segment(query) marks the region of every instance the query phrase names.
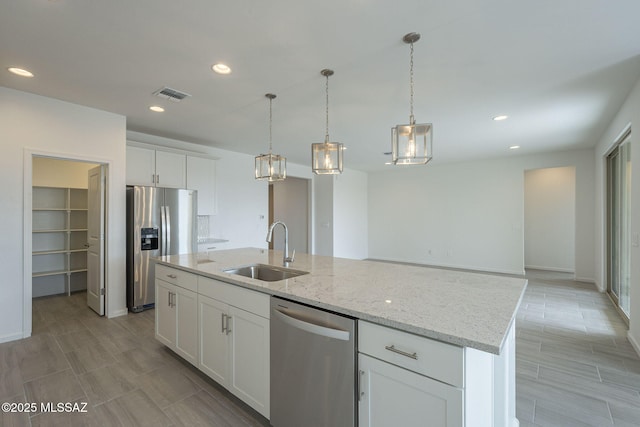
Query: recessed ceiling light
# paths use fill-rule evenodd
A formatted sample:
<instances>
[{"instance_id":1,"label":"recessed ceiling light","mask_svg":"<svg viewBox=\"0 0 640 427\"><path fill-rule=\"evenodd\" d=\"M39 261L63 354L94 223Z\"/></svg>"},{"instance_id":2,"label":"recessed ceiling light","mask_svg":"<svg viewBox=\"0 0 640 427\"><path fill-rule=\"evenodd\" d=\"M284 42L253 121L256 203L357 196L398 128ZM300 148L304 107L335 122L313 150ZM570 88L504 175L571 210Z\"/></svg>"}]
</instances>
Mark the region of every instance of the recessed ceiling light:
<instances>
[{"instance_id":1,"label":"recessed ceiling light","mask_svg":"<svg viewBox=\"0 0 640 427\"><path fill-rule=\"evenodd\" d=\"M392 303L392 300L388 299L384 301L386 302L385 303L389 304Z\"/></svg>"},{"instance_id":2,"label":"recessed ceiling light","mask_svg":"<svg viewBox=\"0 0 640 427\"><path fill-rule=\"evenodd\" d=\"M508 148L511 150L519 149L521 147L518 145L513 145Z\"/></svg>"},{"instance_id":3,"label":"recessed ceiling light","mask_svg":"<svg viewBox=\"0 0 640 427\"><path fill-rule=\"evenodd\" d=\"M165 110L164 108L160 106L157 106L153 105L155 106L150 106L149 109L154 112L164 112Z\"/></svg>"},{"instance_id":4,"label":"recessed ceiling light","mask_svg":"<svg viewBox=\"0 0 640 427\"><path fill-rule=\"evenodd\" d=\"M220 74L226 75L231 73L231 68L228 66L222 63L217 63L212 66L212 70L217 73Z\"/></svg>"},{"instance_id":5,"label":"recessed ceiling light","mask_svg":"<svg viewBox=\"0 0 640 427\"><path fill-rule=\"evenodd\" d=\"M26 77L34 77L34 74L28 70L15 67L11 67L7 69L9 70L8 71L19 76Z\"/></svg>"},{"instance_id":6,"label":"recessed ceiling light","mask_svg":"<svg viewBox=\"0 0 640 427\"><path fill-rule=\"evenodd\" d=\"M502 121L507 119L509 117L506 115L500 115L493 117L493 120L496 121Z\"/></svg>"}]
</instances>

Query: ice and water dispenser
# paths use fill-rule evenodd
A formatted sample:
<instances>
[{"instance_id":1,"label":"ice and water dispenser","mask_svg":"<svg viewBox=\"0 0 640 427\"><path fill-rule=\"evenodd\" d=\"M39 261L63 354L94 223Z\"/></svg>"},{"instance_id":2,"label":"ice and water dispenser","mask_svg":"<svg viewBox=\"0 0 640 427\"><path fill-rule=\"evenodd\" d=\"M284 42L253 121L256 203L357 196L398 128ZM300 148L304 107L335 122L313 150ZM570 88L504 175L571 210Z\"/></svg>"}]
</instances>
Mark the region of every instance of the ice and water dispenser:
<instances>
[{"instance_id":1,"label":"ice and water dispenser","mask_svg":"<svg viewBox=\"0 0 640 427\"><path fill-rule=\"evenodd\" d=\"M145 251L152 250L158 250L158 227L152 228L141 228L141 250Z\"/></svg>"}]
</instances>

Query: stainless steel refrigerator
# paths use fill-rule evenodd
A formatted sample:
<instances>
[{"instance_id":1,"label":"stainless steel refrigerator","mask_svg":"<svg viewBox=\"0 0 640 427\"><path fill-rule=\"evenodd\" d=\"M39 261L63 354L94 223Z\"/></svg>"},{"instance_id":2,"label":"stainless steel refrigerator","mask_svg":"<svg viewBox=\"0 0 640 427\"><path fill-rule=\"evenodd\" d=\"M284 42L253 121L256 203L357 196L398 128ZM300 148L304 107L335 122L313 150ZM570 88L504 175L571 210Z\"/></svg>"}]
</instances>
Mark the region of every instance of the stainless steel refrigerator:
<instances>
[{"instance_id":1,"label":"stainless steel refrigerator","mask_svg":"<svg viewBox=\"0 0 640 427\"><path fill-rule=\"evenodd\" d=\"M127 296L128 311L137 312L154 307L155 299L155 268L154 257L166 255L193 253L197 252L197 192L193 190L175 189L139 186L127 186L126 196L127 226L126 236L127 248L126 254Z\"/></svg>"}]
</instances>

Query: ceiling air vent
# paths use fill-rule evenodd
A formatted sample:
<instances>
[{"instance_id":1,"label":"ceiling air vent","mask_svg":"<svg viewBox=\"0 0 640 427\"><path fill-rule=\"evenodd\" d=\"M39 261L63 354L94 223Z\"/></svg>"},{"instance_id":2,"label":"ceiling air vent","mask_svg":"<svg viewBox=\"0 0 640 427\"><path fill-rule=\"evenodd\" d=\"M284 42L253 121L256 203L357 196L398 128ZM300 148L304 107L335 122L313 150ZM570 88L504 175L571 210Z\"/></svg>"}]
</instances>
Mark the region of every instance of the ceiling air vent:
<instances>
[{"instance_id":1,"label":"ceiling air vent","mask_svg":"<svg viewBox=\"0 0 640 427\"><path fill-rule=\"evenodd\" d=\"M152 94L161 98L170 100L175 102L179 102L187 97L189 97L192 95L167 87L157 90Z\"/></svg>"}]
</instances>

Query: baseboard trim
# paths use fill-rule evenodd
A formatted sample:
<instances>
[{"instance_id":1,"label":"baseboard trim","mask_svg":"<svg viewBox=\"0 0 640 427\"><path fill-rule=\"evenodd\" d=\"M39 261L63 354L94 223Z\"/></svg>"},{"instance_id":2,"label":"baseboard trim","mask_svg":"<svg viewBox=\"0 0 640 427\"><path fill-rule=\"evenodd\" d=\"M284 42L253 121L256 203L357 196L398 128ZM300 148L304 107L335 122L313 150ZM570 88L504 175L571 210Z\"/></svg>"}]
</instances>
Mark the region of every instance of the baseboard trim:
<instances>
[{"instance_id":1,"label":"baseboard trim","mask_svg":"<svg viewBox=\"0 0 640 427\"><path fill-rule=\"evenodd\" d=\"M531 269L549 271L557 272L570 273L574 274L575 273L574 269L568 268L569 269L564 268L550 267L545 266L529 265L525 265L525 269Z\"/></svg>"},{"instance_id":2,"label":"baseboard trim","mask_svg":"<svg viewBox=\"0 0 640 427\"><path fill-rule=\"evenodd\" d=\"M16 333L8 335L0 336L0 343L8 342L18 340L25 338L23 333L21 331L20 333Z\"/></svg>"},{"instance_id":3,"label":"baseboard trim","mask_svg":"<svg viewBox=\"0 0 640 427\"><path fill-rule=\"evenodd\" d=\"M631 334L630 331L627 331L627 337L632 346L638 355L639 357L640 355L640 345Z\"/></svg>"},{"instance_id":4,"label":"baseboard trim","mask_svg":"<svg viewBox=\"0 0 640 427\"><path fill-rule=\"evenodd\" d=\"M596 280L592 278L587 278L575 276L574 279L576 281L594 284L599 290L600 288L597 284Z\"/></svg>"},{"instance_id":5,"label":"baseboard trim","mask_svg":"<svg viewBox=\"0 0 640 427\"><path fill-rule=\"evenodd\" d=\"M128 313L128 309L124 308L126 309L117 310L113 312L107 314L106 318L112 318L127 315Z\"/></svg>"}]
</instances>

